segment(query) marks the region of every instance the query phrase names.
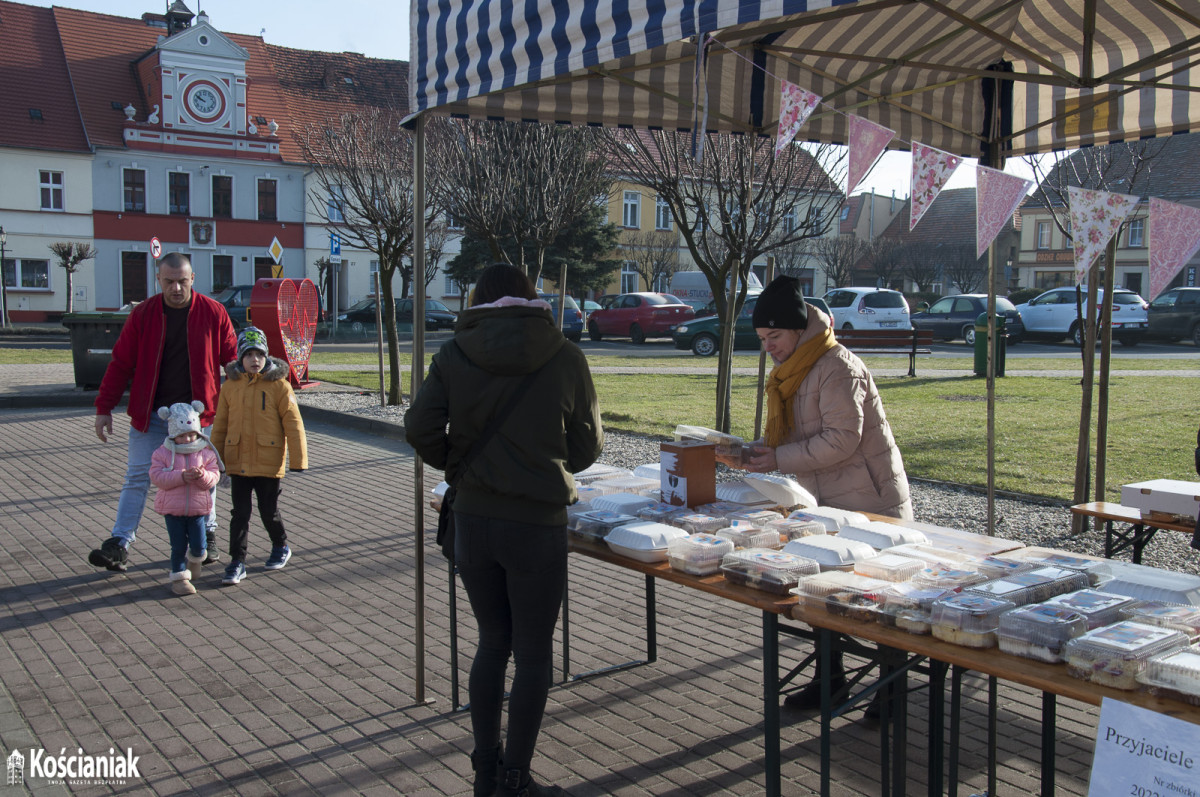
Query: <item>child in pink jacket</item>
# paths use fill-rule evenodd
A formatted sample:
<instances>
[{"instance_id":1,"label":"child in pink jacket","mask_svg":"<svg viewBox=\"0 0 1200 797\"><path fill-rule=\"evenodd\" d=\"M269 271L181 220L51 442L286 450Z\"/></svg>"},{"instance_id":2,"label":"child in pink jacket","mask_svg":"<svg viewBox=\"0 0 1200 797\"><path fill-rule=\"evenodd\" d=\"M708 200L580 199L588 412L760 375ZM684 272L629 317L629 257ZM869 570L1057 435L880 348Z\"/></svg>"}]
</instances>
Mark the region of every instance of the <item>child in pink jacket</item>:
<instances>
[{"instance_id":1,"label":"child in pink jacket","mask_svg":"<svg viewBox=\"0 0 1200 797\"><path fill-rule=\"evenodd\" d=\"M202 564L207 557L205 519L212 509L213 496L210 491L218 482L222 468L220 459L211 443L200 431L200 413L205 409L202 402L194 401L190 404L178 403L158 409L158 415L168 422L168 436L152 456L149 476L157 490L153 509L164 516L171 546L170 586L175 595L195 594L196 590L191 582L199 577Z\"/></svg>"}]
</instances>

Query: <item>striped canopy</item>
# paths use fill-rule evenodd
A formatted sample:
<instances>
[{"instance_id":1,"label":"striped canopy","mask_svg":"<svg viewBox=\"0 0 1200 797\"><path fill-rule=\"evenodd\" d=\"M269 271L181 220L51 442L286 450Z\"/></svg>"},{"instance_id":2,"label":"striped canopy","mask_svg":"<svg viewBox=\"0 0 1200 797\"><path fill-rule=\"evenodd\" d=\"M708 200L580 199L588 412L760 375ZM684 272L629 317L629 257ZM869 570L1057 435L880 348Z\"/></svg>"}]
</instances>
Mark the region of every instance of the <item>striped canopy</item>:
<instances>
[{"instance_id":1,"label":"striped canopy","mask_svg":"<svg viewBox=\"0 0 1200 797\"><path fill-rule=\"evenodd\" d=\"M1011 155L1188 131L1200 126L1200 80L1196 55L1200 47L1200 0L860 0L856 2L720 0L530 0L518 2L412 0L410 109L419 113L651 128L773 132L778 119L780 78L789 80L825 98L797 138L845 144L848 114L855 114L897 131L896 147L917 141L957 154L979 158L993 144L1011 140ZM998 100L989 99L997 84L988 77L1002 77Z\"/></svg>"}]
</instances>

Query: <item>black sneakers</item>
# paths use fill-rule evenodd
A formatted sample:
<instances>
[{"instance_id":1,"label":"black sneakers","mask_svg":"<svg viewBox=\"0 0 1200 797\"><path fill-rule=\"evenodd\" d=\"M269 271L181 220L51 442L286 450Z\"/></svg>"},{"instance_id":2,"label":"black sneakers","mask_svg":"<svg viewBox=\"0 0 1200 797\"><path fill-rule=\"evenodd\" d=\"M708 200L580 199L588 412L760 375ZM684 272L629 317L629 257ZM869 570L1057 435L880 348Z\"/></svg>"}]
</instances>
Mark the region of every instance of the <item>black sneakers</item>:
<instances>
[{"instance_id":1,"label":"black sneakers","mask_svg":"<svg viewBox=\"0 0 1200 797\"><path fill-rule=\"evenodd\" d=\"M116 572L126 572L127 554L126 548L122 544L122 539L115 537L110 537L97 549L90 552L88 559L89 563L96 567L101 567Z\"/></svg>"}]
</instances>

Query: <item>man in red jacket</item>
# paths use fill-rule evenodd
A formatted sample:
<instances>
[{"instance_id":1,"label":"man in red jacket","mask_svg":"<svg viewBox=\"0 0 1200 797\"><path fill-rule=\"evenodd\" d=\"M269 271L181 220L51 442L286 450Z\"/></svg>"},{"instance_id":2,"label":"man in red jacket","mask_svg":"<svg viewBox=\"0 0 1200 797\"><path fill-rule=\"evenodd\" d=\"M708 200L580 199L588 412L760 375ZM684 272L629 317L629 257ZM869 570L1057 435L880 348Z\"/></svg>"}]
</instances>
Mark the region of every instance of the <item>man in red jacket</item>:
<instances>
[{"instance_id":1,"label":"man in red jacket","mask_svg":"<svg viewBox=\"0 0 1200 797\"><path fill-rule=\"evenodd\" d=\"M236 359L236 337L226 309L217 301L192 291L193 273L188 255L170 252L157 263L157 277L161 292L133 308L114 346L111 361L102 380L96 400L95 433L103 443L113 433L112 412L128 388L129 396L127 411L130 417L127 469L111 537L89 555L90 564L117 572L126 570L127 548L134 540L146 502L151 455L167 436L166 423L154 412L158 407L198 400L205 404L200 423L206 431L214 419L223 364ZM216 561L217 551L215 505L206 522L209 561Z\"/></svg>"}]
</instances>

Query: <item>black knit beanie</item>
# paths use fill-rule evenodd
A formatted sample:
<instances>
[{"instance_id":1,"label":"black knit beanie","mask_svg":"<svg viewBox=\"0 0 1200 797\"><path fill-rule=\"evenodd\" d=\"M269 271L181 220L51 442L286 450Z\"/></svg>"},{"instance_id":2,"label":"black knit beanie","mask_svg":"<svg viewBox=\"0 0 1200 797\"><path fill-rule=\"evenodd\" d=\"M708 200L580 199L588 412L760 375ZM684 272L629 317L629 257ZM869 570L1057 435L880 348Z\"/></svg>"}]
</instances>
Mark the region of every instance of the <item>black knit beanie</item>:
<instances>
[{"instance_id":1,"label":"black knit beanie","mask_svg":"<svg viewBox=\"0 0 1200 797\"><path fill-rule=\"evenodd\" d=\"M755 328L798 329L805 329L807 325L807 310L800 281L794 277L784 275L776 278L759 294L752 316L752 323Z\"/></svg>"}]
</instances>

